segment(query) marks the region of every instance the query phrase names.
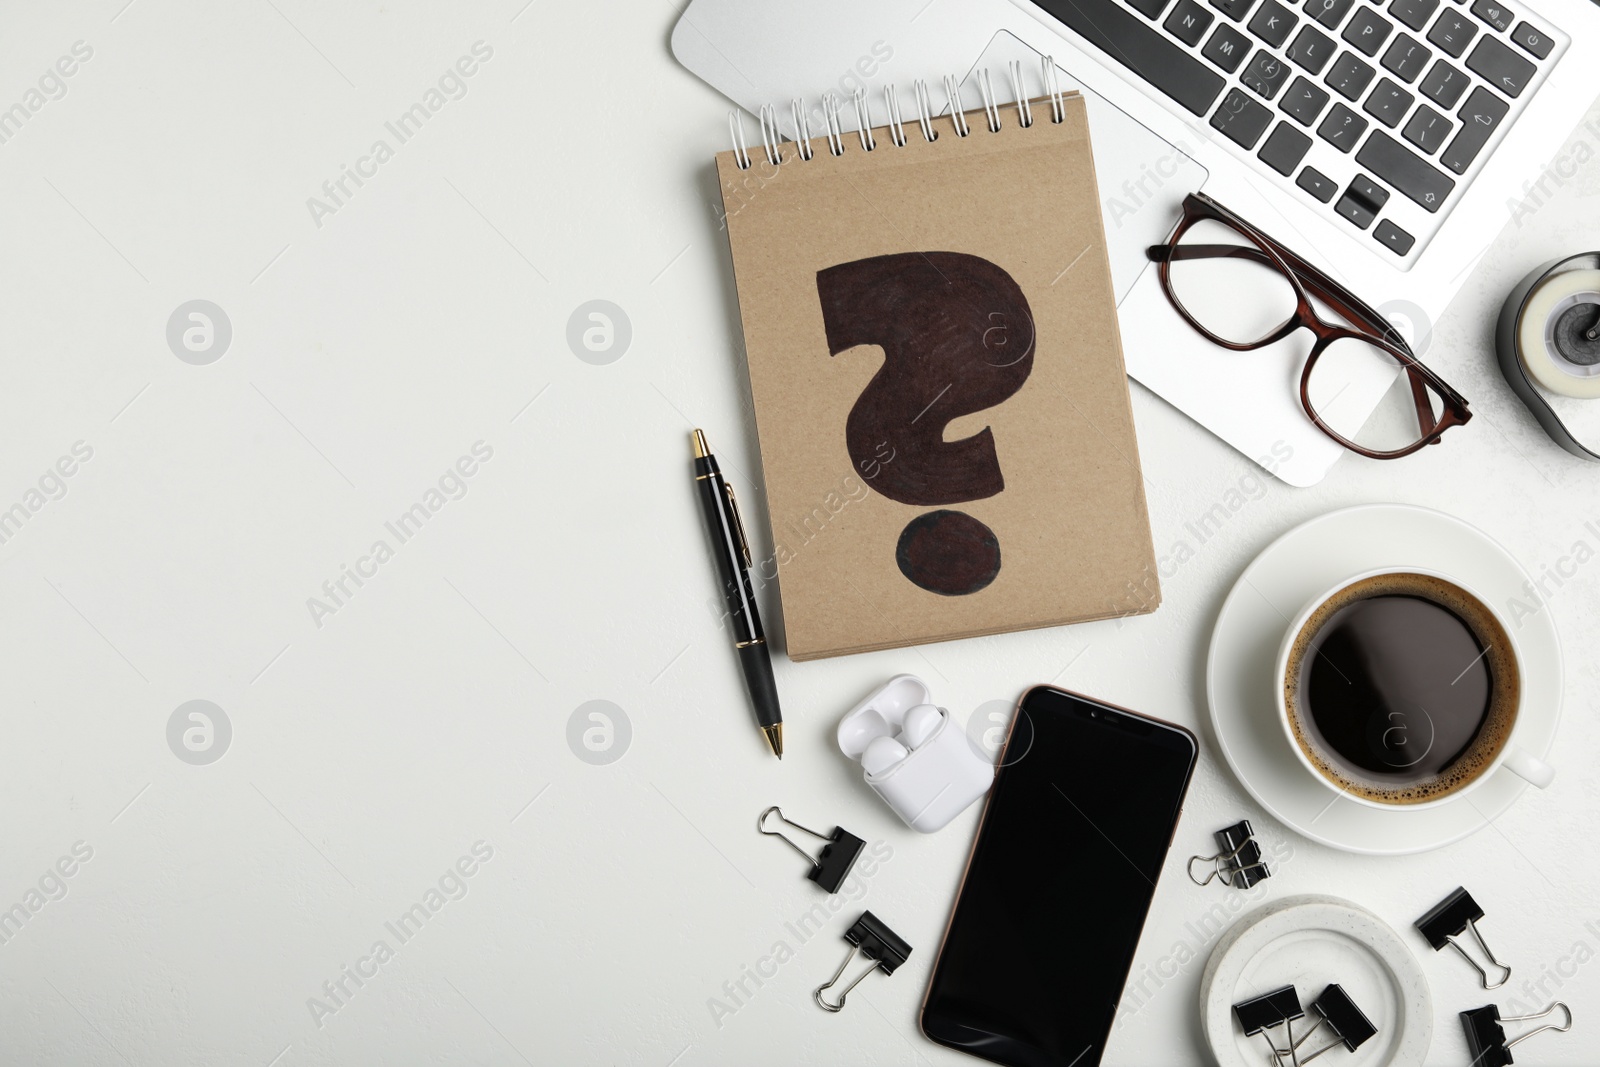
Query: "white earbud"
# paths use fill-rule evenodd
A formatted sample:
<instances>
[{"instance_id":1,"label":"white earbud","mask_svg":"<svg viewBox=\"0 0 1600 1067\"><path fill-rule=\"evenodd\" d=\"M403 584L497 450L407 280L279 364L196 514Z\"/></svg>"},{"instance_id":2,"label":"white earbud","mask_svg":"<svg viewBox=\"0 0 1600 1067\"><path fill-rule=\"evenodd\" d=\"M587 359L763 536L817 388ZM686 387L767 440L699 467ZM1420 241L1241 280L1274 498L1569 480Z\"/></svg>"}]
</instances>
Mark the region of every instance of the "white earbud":
<instances>
[{"instance_id":1,"label":"white earbud","mask_svg":"<svg viewBox=\"0 0 1600 1067\"><path fill-rule=\"evenodd\" d=\"M930 704L923 704L908 710L904 717L900 737L905 746L913 750L920 748L934 733L943 721L943 714L939 708Z\"/></svg>"},{"instance_id":2,"label":"white earbud","mask_svg":"<svg viewBox=\"0 0 1600 1067\"><path fill-rule=\"evenodd\" d=\"M908 757L909 753L908 749L898 741L890 737L877 737L867 745L860 759L863 768L868 776L875 776L884 772Z\"/></svg>"}]
</instances>

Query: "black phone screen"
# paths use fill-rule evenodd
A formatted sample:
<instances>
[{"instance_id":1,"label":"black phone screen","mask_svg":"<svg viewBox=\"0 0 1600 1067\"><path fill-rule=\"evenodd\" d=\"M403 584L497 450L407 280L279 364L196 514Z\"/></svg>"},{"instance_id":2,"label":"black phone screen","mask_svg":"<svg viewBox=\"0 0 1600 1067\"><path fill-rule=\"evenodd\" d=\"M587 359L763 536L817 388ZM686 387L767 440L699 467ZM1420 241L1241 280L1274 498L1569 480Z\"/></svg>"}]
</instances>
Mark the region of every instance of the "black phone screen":
<instances>
[{"instance_id":1,"label":"black phone screen","mask_svg":"<svg viewBox=\"0 0 1600 1067\"><path fill-rule=\"evenodd\" d=\"M1024 697L1007 742L958 901L924 1003L921 1026L931 1040L1015 1067L1090 1067L1100 1062L1175 826L1196 756L1195 739L1187 730L1056 689L1038 686Z\"/></svg>"}]
</instances>

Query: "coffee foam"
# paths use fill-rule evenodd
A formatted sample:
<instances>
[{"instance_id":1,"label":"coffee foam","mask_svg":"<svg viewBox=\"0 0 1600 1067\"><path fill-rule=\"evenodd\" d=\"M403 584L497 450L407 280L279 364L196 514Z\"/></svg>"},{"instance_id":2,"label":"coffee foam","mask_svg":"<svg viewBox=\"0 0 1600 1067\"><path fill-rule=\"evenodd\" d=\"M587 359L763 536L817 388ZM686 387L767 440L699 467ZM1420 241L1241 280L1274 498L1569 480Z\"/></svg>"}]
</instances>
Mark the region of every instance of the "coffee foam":
<instances>
[{"instance_id":1,"label":"coffee foam","mask_svg":"<svg viewBox=\"0 0 1600 1067\"><path fill-rule=\"evenodd\" d=\"M1520 678L1510 639L1496 615L1473 594L1441 578L1411 572L1396 572L1372 576L1340 589L1314 610L1294 638L1283 680L1289 726L1299 748L1326 779L1353 795L1381 803L1399 805L1418 804L1445 798L1472 783L1486 771L1502 751L1515 725L1520 695ZM1437 775L1401 786L1360 778L1327 753L1312 731L1302 726L1297 698L1304 657L1312 641L1334 614L1355 602L1379 596L1411 596L1426 599L1453 612L1471 630L1479 645L1487 650L1484 657L1491 681L1490 708L1469 750Z\"/></svg>"}]
</instances>

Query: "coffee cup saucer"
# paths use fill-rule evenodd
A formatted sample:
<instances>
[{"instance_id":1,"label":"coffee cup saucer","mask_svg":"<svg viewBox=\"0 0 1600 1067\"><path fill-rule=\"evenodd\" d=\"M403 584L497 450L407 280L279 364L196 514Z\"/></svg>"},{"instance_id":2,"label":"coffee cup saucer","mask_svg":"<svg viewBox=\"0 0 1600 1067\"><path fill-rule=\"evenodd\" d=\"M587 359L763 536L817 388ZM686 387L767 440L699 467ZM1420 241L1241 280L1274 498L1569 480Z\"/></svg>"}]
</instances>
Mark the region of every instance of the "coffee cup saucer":
<instances>
[{"instance_id":1,"label":"coffee cup saucer","mask_svg":"<svg viewBox=\"0 0 1600 1067\"><path fill-rule=\"evenodd\" d=\"M1515 744L1536 756L1547 757L1556 735L1564 687L1560 644L1551 615L1530 600L1524 586L1530 576L1507 550L1478 528L1442 512L1406 504L1372 504L1327 513L1290 530L1264 549L1241 575L1219 612L1208 656L1207 689L1213 738L1244 789L1281 822L1314 841L1349 852L1383 855L1433 850L1467 837L1505 812L1528 784L1504 768L1469 793L1433 806L1378 808L1346 798L1311 775L1293 753L1278 721L1273 674L1284 631L1311 597L1352 576L1377 569L1416 567L1454 577L1499 612L1513 598L1535 609L1504 620L1514 629L1523 663L1522 698Z\"/></svg>"}]
</instances>

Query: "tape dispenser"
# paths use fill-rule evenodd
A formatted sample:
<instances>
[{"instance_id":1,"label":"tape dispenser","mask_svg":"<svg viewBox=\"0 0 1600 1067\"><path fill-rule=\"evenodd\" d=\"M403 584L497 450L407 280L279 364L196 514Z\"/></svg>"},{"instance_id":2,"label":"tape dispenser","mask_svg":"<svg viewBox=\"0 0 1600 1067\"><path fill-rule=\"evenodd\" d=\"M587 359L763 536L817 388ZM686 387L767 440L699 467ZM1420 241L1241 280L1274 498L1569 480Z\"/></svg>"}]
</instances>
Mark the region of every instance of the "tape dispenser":
<instances>
[{"instance_id":1,"label":"tape dispenser","mask_svg":"<svg viewBox=\"0 0 1600 1067\"><path fill-rule=\"evenodd\" d=\"M1527 275L1511 293L1503 307L1496 330L1496 353L1505 378L1549 436L1569 453L1583 458L1600 459L1600 453L1584 444L1567 424L1568 420L1581 421L1600 429L1600 404L1590 409L1578 401L1600 399L1600 252L1591 252L1549 262Z\"/></svg>"}]
</instances>

